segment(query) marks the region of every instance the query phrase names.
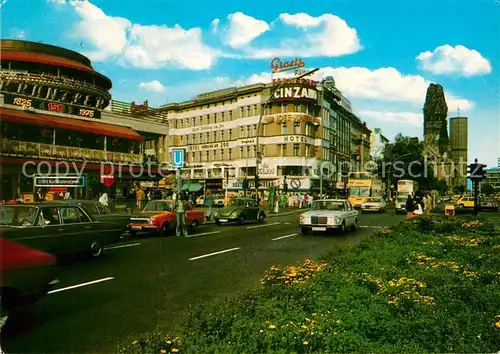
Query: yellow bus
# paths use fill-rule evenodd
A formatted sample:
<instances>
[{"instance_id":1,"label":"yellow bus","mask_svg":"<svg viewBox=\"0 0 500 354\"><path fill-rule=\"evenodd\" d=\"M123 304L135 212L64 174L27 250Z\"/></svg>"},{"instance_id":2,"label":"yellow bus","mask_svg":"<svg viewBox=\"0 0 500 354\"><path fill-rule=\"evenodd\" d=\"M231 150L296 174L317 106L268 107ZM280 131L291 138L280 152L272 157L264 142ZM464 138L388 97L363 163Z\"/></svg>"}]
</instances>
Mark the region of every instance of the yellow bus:
<instances>
[{"instance_id":1,"label":"yellow bus","mask_svg":"<svg viewBox=\"0 0 500 354\"><path fill-rule=\"evenodd\" d=\"M362 204L366 202L367 198L372 197L382 197L382 183L378 178L374 176L372 172L350 172L348 178L348 199L351 204L356 208L360 208Z\"/></svg>"}]
</instances>

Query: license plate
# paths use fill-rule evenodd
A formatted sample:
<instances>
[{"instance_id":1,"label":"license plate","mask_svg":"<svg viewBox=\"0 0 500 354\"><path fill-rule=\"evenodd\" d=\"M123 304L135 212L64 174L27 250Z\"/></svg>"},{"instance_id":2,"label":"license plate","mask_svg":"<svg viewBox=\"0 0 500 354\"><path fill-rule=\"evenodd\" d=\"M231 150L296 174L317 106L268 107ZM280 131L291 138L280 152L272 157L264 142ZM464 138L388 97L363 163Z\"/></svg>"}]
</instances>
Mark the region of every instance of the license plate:
<instances>
[{"instance_id":1,"label":"license plate","mask_svg":"<svg viewBox=\"0 0 500 354\"><path fill-rule=\"evenodd\" d=\"M326 231L326 228L324 227L312 227L312 231Z\"/></svg>"},{"instance_id":2,"label":"license plate","mask_svg":"<svg viewBox=\"0 0 500 354\"><path fill-rule=\"evenodd\" d=\"M143 228L140 226L132 226L131 229L134 230L140 230Z\"/></svg>"},{"instance_id":3,"label":"license plate","mask_svg":"<svg viewBox=\"0 0 500 354\"><path fill-rule=\"evenodd\" d=\"M228 222L228 219L220 219L220 222Z\"/></svg>"}]
</instances>

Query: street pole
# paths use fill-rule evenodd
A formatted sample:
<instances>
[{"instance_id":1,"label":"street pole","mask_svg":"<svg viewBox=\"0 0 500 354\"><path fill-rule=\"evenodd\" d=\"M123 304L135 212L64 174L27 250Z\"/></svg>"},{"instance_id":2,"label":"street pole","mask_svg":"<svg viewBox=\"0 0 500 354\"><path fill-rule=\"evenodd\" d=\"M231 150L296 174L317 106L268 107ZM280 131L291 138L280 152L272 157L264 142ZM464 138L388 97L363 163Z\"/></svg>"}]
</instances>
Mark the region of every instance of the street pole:
<instances>
[{"instance_id":1,"label":"street pole","mask_svg":"<svg viewBox=\"0 0 500 354\"><path fill-rule=\"evenodd\" d=\"M479 214L479 202L478 198L479 194L479 182L478 180L474 180L474 216L478 216Z\"/></svg>"},{"instance_id":2,"label":"street pole","mask_svg":"<svg viewBox=\"0 0 500 354\"><path fill-rule=\"evenodd\" d=\"M227 169L225 169L226 181L225 191L225 195L226 207L228 204L228 193L229 177L229 170Z\"/></svg>"},{"instance_id":3,"label":"street pole","mask_svg":"<svg viewBox=\"0 0 500 354\"><path fill-rule=\"evenodd\" d=\"M261 110L257 126L256 139L256 156L257 154L256 163L256 175L258 175L259 167L260 162L261 164L262 155L260 149L260 131L263 117L265 110L272 99L275 93L287 83L283 82L271 91L269 96ZM319 70L319 67L310 71L293 78L296 79L300 79L306 76L308 76ZM258 189L256 189L256 200L258 195Z\"/></svg>"},{"instance_id":4,"label":"street pole","mask_svg":"<svg viewBox=\"0 0 500 354\"><path fill-rule=\"evenodd\" d=\"M182 184L181 175L181 169L179 168L178 167L176 171L177 177L177 197L180 194L181 190L181 182Z\"/></svg>"},{"instance_id":5,"label":"street pole","mask_svg":"<svg viewBox=\"0 0 500 354\"><path fill-rule=\"evenodd\" d=\"M321 158L320 159L320 199L323 193L323 164L322 166L323 160L323 155L322 138L321 141L321 149L320 154Z\"/></svg>"}]
</instances>

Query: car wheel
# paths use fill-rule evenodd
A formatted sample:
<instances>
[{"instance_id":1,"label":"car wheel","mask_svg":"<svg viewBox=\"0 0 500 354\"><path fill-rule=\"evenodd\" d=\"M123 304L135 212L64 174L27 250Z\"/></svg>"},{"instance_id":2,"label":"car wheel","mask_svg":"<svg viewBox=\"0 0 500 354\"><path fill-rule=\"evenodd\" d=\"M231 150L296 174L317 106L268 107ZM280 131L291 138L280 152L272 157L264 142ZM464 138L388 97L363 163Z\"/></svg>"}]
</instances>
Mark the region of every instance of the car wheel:
<instances>
[{"instance_id":1,"label":"car wheel","mask_svg":"<svg viewBox=\"0 0 500 354\"><path fill-rule=\"evenodd\" d=\"M461 204L457 207L462 208L464 208L464 206L465 205Z\"/></svg>"},{"instance_id":2,"label":"car wheel","mask_svg":"<svg viewBox=\"0 0 500 354\"><path fill-rule=\"evenodd\" d=\"M96 258L100 256L102 254L103 248L102 244L99 241L95 240L91 243L88 252L91 257Z\"/></svg>"},{"instance_id":3,"label":"car wheel","mask_svg":"<svg viewBox=\"0 0 500 354\"><path fill-rule=\"evenodd\" d=\"M354 232L355 232L357 227L358 219L356 218L353 225L351 227L351 231Z\"/></svg>"},{"instance_id":4,"label":"car wheel","mask_svg":"<svg viewBox=\"0 0 500 354\"><path fill-rule=\"evenodd\" d=\"M263 213L259 213L258 216L257 220L259 224L260 223L264 223L265 219L265 214Z\"/></svg>"},{"instance_id":5,"label":"car wheel","mask_svg":"<svg viewBox=\"0 0 500 354\"><path fill-rule=\"evenodd\" d=\"M220 219L215 219L215 224L217 225L221 225L220 221L218 220Z\"/></svg>"},{"instance_id":6,"label":"car wheel","mask_svg":"<svg viewBox=\"0 0 500 354\"><path fill-rule=\"evenodd\" d=\"M305 235L310 234L311 230L308 228L303 227L302 229L301 227L301 234Z\"/></svg>"},{"instance_id":7,"label":"car wheel","mask_svg":"<svg viewBox=\"0 0 500 354\"><path fill-rule=\"evenodd\" d=\"M161 230L161 236L163 237L168 236L168 235L170 231L169 224L166 222L162 225Z\"/></svg>"},{"instance_id":8,"label":"car wheel","mask_svg":"<svg viewBox=\"0 0 500 354\"><path fill-rule=\"evenodd\" d=\"M190 226L191 230L192 230L196 229L199 225L199 222L197 220L193 220L193 221Z\"/></svg>"},{"instance_id":9,"label":"car wheel","mask_svg":"<svg viewBox=\"0 0 500 354\"><path fill-rule=\"evenodd\" d=\"M340 232L341 234L345 233L346 228L345 221L343 221L341 225Z\"/></svg>"},{"instance_id":10,"label":"car wheel","mask_svg":"<svg viewBox=\"0 0 500 354\"><path fill-rule=\"evenodd\" d=\"M238 220L238 224L240 225L244 225L245 221L245 220L243 215L241 215Z\"/></svg>"}]
</instances>

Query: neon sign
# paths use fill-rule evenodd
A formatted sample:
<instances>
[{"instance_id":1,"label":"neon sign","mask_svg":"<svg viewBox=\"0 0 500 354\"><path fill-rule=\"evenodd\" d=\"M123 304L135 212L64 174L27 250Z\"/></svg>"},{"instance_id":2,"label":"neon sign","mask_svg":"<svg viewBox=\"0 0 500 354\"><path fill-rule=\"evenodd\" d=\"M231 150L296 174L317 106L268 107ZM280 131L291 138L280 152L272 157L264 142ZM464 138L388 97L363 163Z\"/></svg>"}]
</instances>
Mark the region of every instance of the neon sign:
<instances>
[{"instance_id":1,"label":"neon sign","mask_svg":"<svg viewBox=\"0 0 500 354\"><path fill-rule=\"evenodd\" d=\"M281 61L280 57L276 57L271 60L270 64L271 70L272 68L272 73L285 72L283 71L297 70L304 67L305 65L301 58L295 58L294 60L288 61Z\"/></svg>"}]
</instances>

